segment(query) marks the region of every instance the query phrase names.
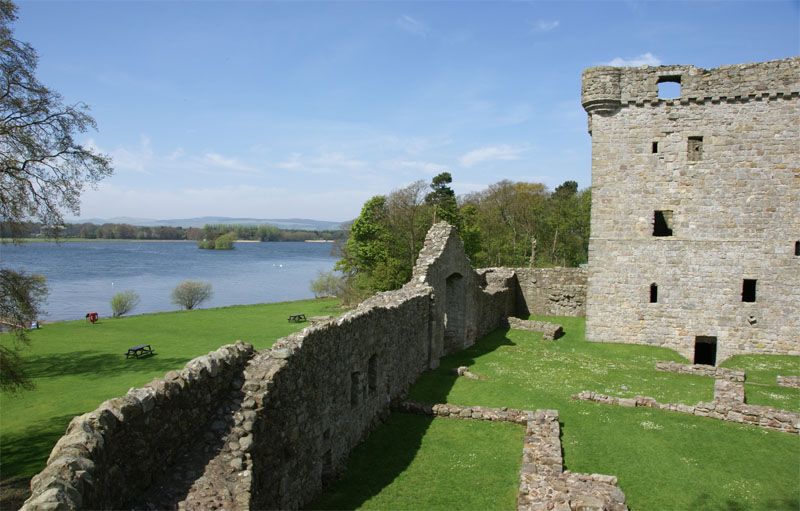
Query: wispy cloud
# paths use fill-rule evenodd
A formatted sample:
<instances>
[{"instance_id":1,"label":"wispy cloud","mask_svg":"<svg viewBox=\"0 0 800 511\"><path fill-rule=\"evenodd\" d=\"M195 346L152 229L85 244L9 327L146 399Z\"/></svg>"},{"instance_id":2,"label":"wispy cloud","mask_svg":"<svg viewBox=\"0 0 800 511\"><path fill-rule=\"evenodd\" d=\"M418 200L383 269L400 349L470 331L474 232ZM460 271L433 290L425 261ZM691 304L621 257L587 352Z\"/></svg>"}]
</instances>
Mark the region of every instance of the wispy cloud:
<instances>
[{"instance_id":1,"label":"wispy cloud","mask_svg":"<svg viewBox=\"0 0 800 511\"><path fill-rule=\"evenodd\" d=\"M279 169L291 171L298 171L319 174L346 173L363 169L368 165L365 161L347 156L339 152L335 152L323 150L315 154L307 155L297 152L291 153L283 160L271 165Z\"/></svg>"},{"instance_id":2,"label":"wispy cloud","mask_svg":"<svg viewBox=\"0 0 800 511\"><path fill-rule=\"evenodd\" d=\"M648 52L629 59L617 57L606 63L605 65L621 67L636 67L646 65L653 66L657 66L661 64L661 60L650 52Z\"/></svg>"},{"instance_id":3,"label":"wispy cloud","mask_svg":"<svg viewBox=\"0 0 800 511\"><path fill-rule=\"evenodd\" d=\"M420 21L408 15L404 14L395 20L397 27L416 36L425 37L429 34L430 30L429 27Z\"/></svg>"},{"instance_id":4,"label":"wispy cloud","mask_svg":"<svg viewBox=\"0 0 800 511\"><path fill-rule=\"evenodd\" d=\"M471 167L477 164L489 161L509 161L521 159L521 154L529 148L522 146L513 146L505 144L500 145L495 145L485 146L468 152L459 158L460 164L465 167Z\"/></svg>"},{"instance_id":5,"label":"wispy cloud","mask_svg":"<svg viewBox=\"0 0 800 511\"><path fill-rule=\"evenodd\" d=\"M215 170L219 169L224 170L249 173L258 172L255 168L242 162L236 158L230 157L226 157L218 153L212 152L206 152L199 158L199 162L205 166Z\"/></svg>"},{"instance_id":6,"label":"wispy cloud","mask_svg":"<svg viewBox=\"0 0 800 511\"><path fill-rule=\"evenodd\" d=\"M559 20L540 20L542 19L531 22L531 31L535 33L542 33L549 32L557 28L560 24Z\"/></svg>"}]
</instances>

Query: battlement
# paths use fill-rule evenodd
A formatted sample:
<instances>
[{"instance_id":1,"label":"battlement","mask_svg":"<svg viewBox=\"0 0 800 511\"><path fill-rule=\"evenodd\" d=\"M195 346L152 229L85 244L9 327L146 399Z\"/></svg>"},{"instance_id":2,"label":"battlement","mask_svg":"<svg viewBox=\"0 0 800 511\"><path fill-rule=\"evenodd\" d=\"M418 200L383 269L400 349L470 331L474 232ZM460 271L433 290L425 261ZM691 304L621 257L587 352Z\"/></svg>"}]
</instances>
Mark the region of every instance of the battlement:
<instances>
[{"instance_id":1,"label":"battlement","mask_svg":"<svg viewBox=\"0 0 800 511\"><path fill-rule=\"evenodd\" d=\"M711 102L735 102L800 96L800 56L774 61L723 66L708 70L689 65L682 65L630 68L603 66L585 69L582 76L582 105L589 114L608 115L627 105L687 104ZM659 98L658 87L661 82L675 82L680 84L680 96L676 98Z\"/></svg>"}]
</instances>

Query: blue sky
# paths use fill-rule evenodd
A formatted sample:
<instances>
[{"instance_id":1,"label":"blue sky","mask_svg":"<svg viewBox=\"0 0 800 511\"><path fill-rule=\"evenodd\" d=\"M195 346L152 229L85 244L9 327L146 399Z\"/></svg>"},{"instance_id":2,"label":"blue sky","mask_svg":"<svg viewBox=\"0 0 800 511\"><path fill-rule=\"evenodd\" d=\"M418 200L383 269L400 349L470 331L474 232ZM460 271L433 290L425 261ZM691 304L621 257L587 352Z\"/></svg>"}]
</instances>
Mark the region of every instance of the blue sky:
<instances>
[{"instance_id":1,"label":"blue sky","mask_svg":"<svg viewBox=\"0 0 800 511\"><path fill-rule=\"evenodd\" d=\"M590 141L580 100L581 69L594 65L693 64L704 68L800 55L800 2L761 1L469 2L21 2L15 36L32 44L40 54L38 78L69 101L89 103L99 128L84 139L114 158L115 175L83 195L82 218L123 216L173 218L211 215L266 218L300 217L344 221L356 217L364 200L448 169L454 176L454 189L462 195L503 179L543 182L551 188L568 179L590 186Z\"/></svg>"}]
</instances>

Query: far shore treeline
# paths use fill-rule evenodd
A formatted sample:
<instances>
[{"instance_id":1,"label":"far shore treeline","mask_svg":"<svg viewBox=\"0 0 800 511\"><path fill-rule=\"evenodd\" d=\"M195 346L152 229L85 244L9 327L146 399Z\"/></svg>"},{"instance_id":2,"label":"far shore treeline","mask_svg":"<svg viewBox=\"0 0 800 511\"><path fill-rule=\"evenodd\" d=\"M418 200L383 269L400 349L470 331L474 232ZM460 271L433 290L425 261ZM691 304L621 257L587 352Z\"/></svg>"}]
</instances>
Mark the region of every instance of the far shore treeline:
<instances>
[{"instance_id":1,"label":"far shore treeline","mask_svg":"<svg viewBox=\"0 0 800 511\"><path fill-rule=\"evenodd\" d=\"M136 226L128 224L106 223L101 225L90 223L69 223L61 225L56 228L48 227L36 222L23 222L17 226L19 230L16 236L26 238L39 238L125 240L180 240L201 241L208 238L210 232L234 233L234 240L264 241L340 240L346 237L346 231L334 230L309 230L283 229L270 225L228 224L207 225L202 228L191 227L187 228L168 226ZM12 239L11 228L4 222L0 222L0 238Z\"/></svg>"}]
</instances>

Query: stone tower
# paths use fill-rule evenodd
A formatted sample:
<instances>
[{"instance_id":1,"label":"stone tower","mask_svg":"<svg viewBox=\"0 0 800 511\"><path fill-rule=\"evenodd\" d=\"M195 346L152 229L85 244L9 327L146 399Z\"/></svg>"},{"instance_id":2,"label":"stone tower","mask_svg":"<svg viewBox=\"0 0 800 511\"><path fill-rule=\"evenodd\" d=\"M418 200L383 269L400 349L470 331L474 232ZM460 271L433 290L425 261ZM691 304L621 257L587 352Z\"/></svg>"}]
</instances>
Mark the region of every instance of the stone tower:
<instances>
[{"instance_id":1,"label":"stone tower","mask_svg":"<svg viewBox=\"0 0 800 511\"><path fill-rule=\"evenodd\" d=\"M800 57L763 63L736 65L707 70L691 66L668 66L631 68L597 67L583 71L582 104L587 112L592 143L592 204L587 301L586 338L592 341L644 344L672 348L695 363L717 364L732 355L744 353L800 354ZM672 99L665 97L666 83L676 89Z\"/></svg>"}]
</instances>

